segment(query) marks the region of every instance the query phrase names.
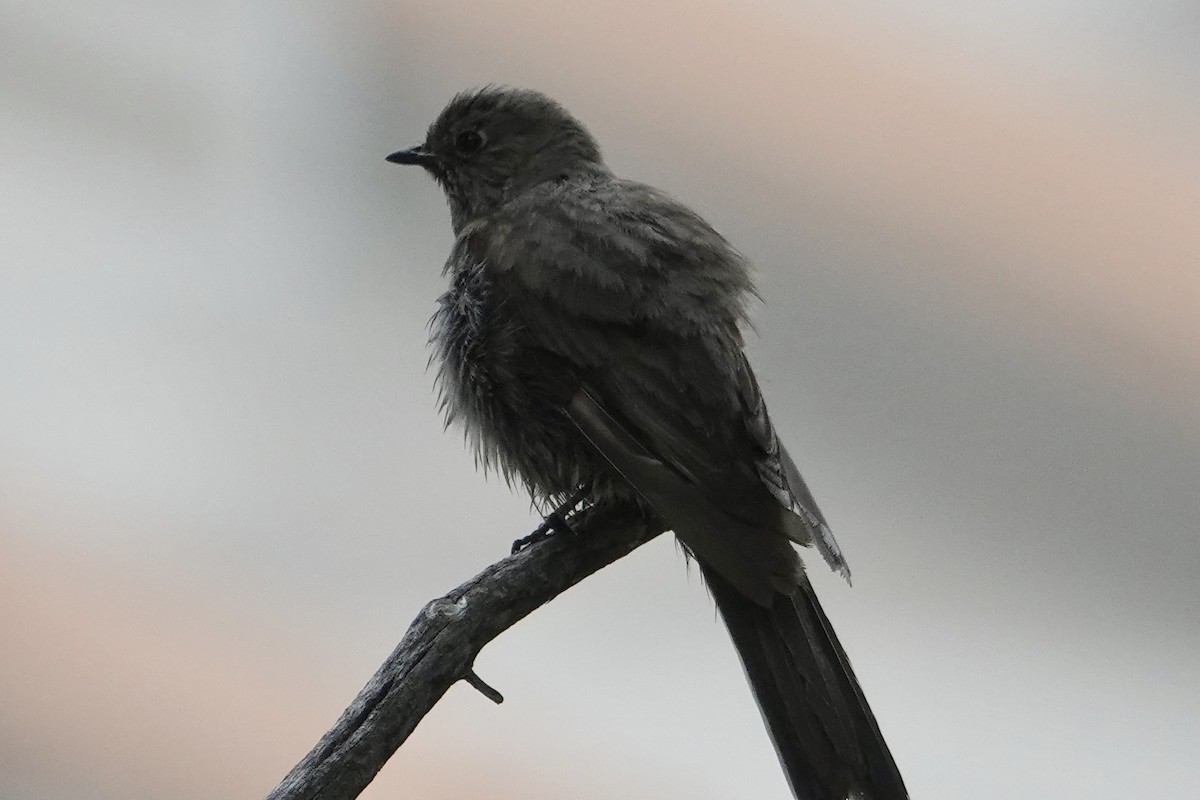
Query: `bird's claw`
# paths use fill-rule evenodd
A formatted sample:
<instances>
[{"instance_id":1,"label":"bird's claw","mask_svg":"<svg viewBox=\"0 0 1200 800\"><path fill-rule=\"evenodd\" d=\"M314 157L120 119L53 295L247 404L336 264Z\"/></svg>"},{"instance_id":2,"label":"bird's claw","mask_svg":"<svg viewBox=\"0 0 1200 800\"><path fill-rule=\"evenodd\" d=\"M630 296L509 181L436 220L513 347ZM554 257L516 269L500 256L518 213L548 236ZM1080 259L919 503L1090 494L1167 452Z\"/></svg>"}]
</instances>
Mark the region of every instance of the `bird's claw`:
<instances>
[{"instance_id":1,"label":"bird's claw","mask_svg":"<svg viewBox=\"0 0 1200 800\"><path fill-rule=\"evenodd\" d=\"M569 499L545 517L544 521L530 534L513 542L511 553L516 554L527 547L547 538L556 532L573 534L574 531L567 517L583 498L584 493L581 489Z\"/></svg>"}]
</instances>

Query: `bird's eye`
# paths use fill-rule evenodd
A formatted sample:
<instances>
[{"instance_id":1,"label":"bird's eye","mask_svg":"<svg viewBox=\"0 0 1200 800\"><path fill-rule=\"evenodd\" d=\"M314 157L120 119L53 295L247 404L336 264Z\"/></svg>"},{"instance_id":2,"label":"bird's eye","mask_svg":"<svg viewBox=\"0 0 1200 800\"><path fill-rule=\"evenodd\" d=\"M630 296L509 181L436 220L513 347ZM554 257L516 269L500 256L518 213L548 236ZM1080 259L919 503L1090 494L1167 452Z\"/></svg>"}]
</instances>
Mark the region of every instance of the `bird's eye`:
<instances>
[{"instance_id":1,"label":"bird's eye","mask_svg":"<svg viewBox=\"0 0 1200 800\"><path fill-rule=\"evenodd\" d=\"M484 138L481 132L474 130L465 130L457 134L454 140L454 148L460 155L467 156L471 155L481 149L484 143Z\"/></svg>"}]
</instances>

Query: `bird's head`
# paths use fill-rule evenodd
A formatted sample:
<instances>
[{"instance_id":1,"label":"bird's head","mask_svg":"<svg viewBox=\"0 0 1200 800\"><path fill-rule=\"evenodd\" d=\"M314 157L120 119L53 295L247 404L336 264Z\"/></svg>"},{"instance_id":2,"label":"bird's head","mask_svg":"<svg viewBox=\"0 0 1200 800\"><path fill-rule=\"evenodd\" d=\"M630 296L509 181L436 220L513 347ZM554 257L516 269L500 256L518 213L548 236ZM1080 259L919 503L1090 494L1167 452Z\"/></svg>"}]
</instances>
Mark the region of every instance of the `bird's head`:
<instances>
[{"instance_id":1,"label":"bird's head","mask_svg":"<svg viewBox=\"0 0 1200 800\"><path fill-rule=\"evenodd\" d=\"M430 127L422 144L388 155L388 162L420 165L437 180L446 193L456 231L472 218L486 214L528 189L539 184L604 169L598 146L582 124L554 100L534 91L497 87L487 87L456 95Z\"/></svg>"}]
</instances>

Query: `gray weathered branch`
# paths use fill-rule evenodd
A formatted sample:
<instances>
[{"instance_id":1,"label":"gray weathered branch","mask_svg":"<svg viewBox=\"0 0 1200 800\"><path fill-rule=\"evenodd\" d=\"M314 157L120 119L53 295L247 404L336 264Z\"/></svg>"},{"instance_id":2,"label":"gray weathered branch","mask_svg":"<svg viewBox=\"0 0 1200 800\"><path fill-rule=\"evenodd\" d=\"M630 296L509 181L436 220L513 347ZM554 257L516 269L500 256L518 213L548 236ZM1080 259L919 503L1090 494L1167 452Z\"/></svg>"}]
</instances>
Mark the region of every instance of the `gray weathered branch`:
<instances>
[{"instance_id":1,"label":"gray weathered branch","mask_svg":"<svg viewBox=\"0 0 1200 800\"><path fill-rule=\"evenodd\" d=\"M269 795L266 800L344 800L357 797L433 706L457 680L466 680L497 703L503 698L473 673L472 665L479 651L499 634L582 579L640 546L660 532L626 509L589 508L572 517L573 534L553 535L491 566L445 596L426 604L399 644L335 724Z\"/></svg>"}]
</instances>

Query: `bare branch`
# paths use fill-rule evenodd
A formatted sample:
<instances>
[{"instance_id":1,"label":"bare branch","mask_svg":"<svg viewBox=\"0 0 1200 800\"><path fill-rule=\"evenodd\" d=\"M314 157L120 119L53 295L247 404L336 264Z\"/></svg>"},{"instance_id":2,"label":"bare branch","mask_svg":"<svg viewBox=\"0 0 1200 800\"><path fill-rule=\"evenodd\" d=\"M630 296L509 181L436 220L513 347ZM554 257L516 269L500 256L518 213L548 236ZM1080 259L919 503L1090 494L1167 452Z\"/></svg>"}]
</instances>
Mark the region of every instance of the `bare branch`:
<instances>
[{"instance_id":1,"label":"bare branch","mask_svg":"<svg viewBox=\"0 0 1200 800\"><path fill-rule=\"evenodd\" d=\"M330 730L268 796L266 800L346 800L357 797L451 685L462 678L497 703L503 698L473 673L473 660L486 644L540 606L589 575L625 555L661 532L630 509L587 508L571 519L572 532L548 537L493 565L443 597L427 603L396 648Z\"/></svg>"}]
</instances>

